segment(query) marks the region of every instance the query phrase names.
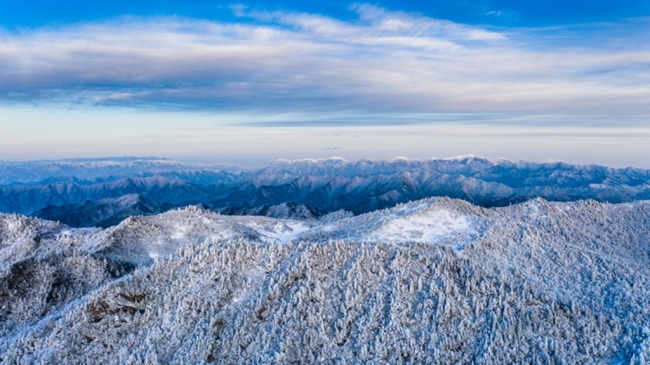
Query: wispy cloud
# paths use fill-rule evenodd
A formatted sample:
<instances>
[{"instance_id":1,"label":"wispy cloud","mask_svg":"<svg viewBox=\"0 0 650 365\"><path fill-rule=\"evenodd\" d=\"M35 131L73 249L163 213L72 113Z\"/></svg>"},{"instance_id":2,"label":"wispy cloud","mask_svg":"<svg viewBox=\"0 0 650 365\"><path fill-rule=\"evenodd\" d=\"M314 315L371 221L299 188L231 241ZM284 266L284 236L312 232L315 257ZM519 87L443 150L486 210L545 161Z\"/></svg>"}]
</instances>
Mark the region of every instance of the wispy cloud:
<instances>
[{"instance_id":1,"label":"wispy cloud","mask_svg":"<svg viewBox=\"0 0 650 365\"><path fill-rule=\"evenodd\" d=\"M38 101L159 108L235 111L322 113L336 111L367 113L511 113L521 115L581 115L630 117L635 118L650 115L650 45L636 42L634 47L626 47L618 32L617 46L602 47L562 30L497 30L465 25L361 4L354 7L359 17L345 21L315 14L251 11L241 5L232 9L242 22L223 23L183 18L122 18L110 21L0 33L0 98L6 103ZM631 38L637 39L640 33L650 34L650 21L637 20Z\"/></svg>"}]
</instances>

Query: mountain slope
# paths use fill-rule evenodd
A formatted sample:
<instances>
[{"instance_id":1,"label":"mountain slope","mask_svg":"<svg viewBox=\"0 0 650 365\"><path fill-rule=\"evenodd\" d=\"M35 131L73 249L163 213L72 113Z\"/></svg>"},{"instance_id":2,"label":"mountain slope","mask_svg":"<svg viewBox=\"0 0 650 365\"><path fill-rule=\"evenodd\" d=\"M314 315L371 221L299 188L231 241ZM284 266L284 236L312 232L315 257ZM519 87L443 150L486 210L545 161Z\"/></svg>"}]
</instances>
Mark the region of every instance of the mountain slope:
<instances>
[{"instance_id":1,"label":"mountain slope","mask_svg":"<svg viewBox=\"0 0 650 365\"><path fill-rule=\"evenodd\" d=\"M75 205L75 204L60 206L48 206L33 214L44 219L58 221L64 224L75 227L108 227L116 225L125 219L132 216L145 215L152 215L162 213L175 207L168 203L158 203L136 194L122 196L118 198L107 198L95 202L89 201Z\"/></svg>"},{"instance_id":2,"label":"mountain slope","mask_svg":"<svg viewBox=\"0 0 650 365\"><path fill-rule=\"evenodd\" d=\"M552 201L575 201L585 199L616 203L650 199L650 171L639 169L615 169L598 166L581 166L562 163L535 163L492 160L472 156L449 159L376 161L372 160L347 161L342 159L279 161L262 168L218 170L215 165L194 165L162 160L158 161L142 160L114 161L56 162L22 166L23 170L11 172L16 176L23 176L23 182L0 186L0 212L42 216L38 212L49 206L79 205L77 209L86 209L87 201L95 202L109 198L119 198L125 195L137 194L155 203L174 207L201 204L215 210L229 209L249 211L291 203L312 207L318 210L329 212L344 210L359 214L392 207L398 204L435 196L443 196L460 199L485 207L507 206L539 197ZM43 177L49 172L56 179L26 183L31 175ZM77 175L65 177L65 173L73 173ZM145 172L135 173L138 167Z\"/></svg>"},{"instance_id":3,"label":"mountain slope","mask_svg":"<svg viewBox=\"0 0 650 365\"><path fill-rule=\"evenodd\" d=\"M254 208L244 209L237 207L226 207L215 210L219 213L225 215L254 216L263 216L282 219L311 220L321 218L329 213L310 206L300 205L289 202L269 207L265 206Z\"/></svg>"},{"instance_id":4,"label":"mountain slope","mask_svg":"<svg viewBox=\"0 0 650 365\"><path fill-rule=\"evenodd\" d=\"M71 229L59 224L16 215L0 215L0 260L2 266L0 355L5 364L23 361L61 363L153 364L160 363L299 363L328 362L501 364L505 363L644 364L650 356L650 203L603 204L592 201L552 204L540 198L504 208L485 209L460 200L435 197L357 216L334 214L310 221L279 220L265 217L231 217L192 207L155 216L131 218L109 229Z\"/></svg>"},{"instance_id":5,"label":"mountain slope","mask_svg":"<svg viewBox=\"0 0 650 365\"><path fill-rule=\"evenodd\" d=\"M222 181L232 180L242 168L235 165L221 164L193 164L180 162L162 158L114 157L116 158L58 160L46 161L0 162L0 186L23 185L39 185L73 183L83 185L112 182L131 177L144 178L158 175L173 178L177 178L199 184L203 183L210 184ZM236 172L231 175L230 171Z\"/></svg>"}]
</instances>

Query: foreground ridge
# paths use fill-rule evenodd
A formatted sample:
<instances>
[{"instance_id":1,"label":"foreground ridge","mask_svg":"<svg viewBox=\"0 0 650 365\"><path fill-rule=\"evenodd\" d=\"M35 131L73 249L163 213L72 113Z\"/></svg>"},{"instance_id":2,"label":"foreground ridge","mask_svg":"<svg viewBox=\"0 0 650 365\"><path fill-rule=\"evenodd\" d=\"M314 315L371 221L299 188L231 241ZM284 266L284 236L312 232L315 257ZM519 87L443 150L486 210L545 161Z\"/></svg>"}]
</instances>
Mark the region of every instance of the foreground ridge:
<instances>
[{"instance_id":1,"label":"foreground ridge","mask_svg":"<svg viewBox=\"0 0 650 365\"><path fill-rule=\"evenodd\" d=\"M0 351L3 363L27 362L132 364L231 363L451 363L501 364L505 363L644 364L650 357L650 201L613 205L587 201L554 204L541 199L498 209L486 209L458 200L436 197L358 216L335 213L311 221L225 216L193 207L148 217L133 217L109 229L72 229L60 224L17 215L0 215L0 253L2 273L0 292Z\"/></svg>"}]
</instances>

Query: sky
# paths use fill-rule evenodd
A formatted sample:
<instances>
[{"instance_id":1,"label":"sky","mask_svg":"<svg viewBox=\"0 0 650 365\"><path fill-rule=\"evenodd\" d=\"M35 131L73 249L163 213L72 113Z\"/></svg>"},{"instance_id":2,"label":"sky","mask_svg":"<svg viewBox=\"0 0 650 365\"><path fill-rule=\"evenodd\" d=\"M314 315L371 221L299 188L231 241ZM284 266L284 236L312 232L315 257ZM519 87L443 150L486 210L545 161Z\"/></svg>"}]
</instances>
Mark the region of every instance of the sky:
<instances>
[{"instance_id":1,"label":"sky","mask_svg":"<svg viewBox=\"0 0 650 365\"><path fill-rule=\"evenodd\" d=\"M0 160L18 160L118 156L162 156L186 161L223 162L258 165L277 159L340 156L350 159L406 157L420 159L470 154L537 161L561 160L573 163L650 167L650 87L650 4L647 0L483 1L383 1L370 3L287 1L225 2L203 1L113 1L109 2L24 0L20 2L0 1Z\"/></svg>"}]
</instances>

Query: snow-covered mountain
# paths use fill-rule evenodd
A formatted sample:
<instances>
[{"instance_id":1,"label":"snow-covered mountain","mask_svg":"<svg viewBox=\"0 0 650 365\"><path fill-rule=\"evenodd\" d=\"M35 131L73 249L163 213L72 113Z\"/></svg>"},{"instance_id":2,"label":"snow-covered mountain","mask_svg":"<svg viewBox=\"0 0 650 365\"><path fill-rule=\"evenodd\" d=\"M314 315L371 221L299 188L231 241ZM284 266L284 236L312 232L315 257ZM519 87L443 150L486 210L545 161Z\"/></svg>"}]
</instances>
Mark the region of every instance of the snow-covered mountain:
<instances>
[{"instance_id":1,"label":"snow-covered mountain","mask_svg":"<svg viewBox=\"0 0 650 365\"><path fill-rule=\"evenodd\" d=\"M23 185L43 185L59 183L71 183L83 185L118 181L126 178L158 176L173 177L199 184L212 184L223 180L228 181L237 175L237 171L242 170L240 166L225 164L197 164L185 163L162 158L115 157L117 158L54 160L15 162L0 162L0 186Z\"/></svg>"},{"instance_id":2,"label":"snow-covered mountain","mask_svg":"<svg viewBox=\"0 0 650 365\"><path fill-rule=\"evenodd\" d=\"M484 207L506 206L539 197L552 201L572 201L587 199L615 203L650 199L650 170L628 168L616 169L599 166L580 166L556 162L547 163L514 162L506 160L489 160L474 156L447 159L375 161L371 160L348 161L338 158L317 160L277 161L263 168L246 169L229 166L187 164L166 160L142 159L16 163L0 164L4 186L0 186L0 212L42 216L39 212L52 210L59 206L78 206L76 210L87 210L88 203L135 194L161 205L175 207L201 204L212 209L248 212L289 203L311 207L320 211L333 212L341 209L360 214L428 197L441 196L462 199Z\"/></svg>"},{"instance_id":3,"label":"snow-covered mountain","mask_svg":"<svg viewBox=\"0 0 650 365\"><path fill-rule=\"evenodd\" d=\"M83 203L59 206L48 206L33 214L47 220L59 221L67 225L75 227L108 227L116 225L125 219L132 216L160 214L175 207L168 203L158 203L136 194L131 194L115 198L107 198L96 201L87 201Z\"/></svg>"},{"instance_id":4,"label":"snow-covered mountain","mask_svg":"<svg viewBox=\"0 0 650 365\"><path fill-rule=\"evenodd\" d=\"M253 216L263 216L282 219L310 220L317 219L328 214L328 212L320 210L316 208L300 204L289 202L269 207L265 206L253 208L244 209L237 207L225 207L216 209L216 212L226 215Z\"/></svg>"},{"instance_id":5,"label":"snow-covered mountain","mask_svg":"<svg viewBox=\"0 0 650 365\"><path fill-rule=\"evenodd\" d=\"M115 227L74 229L62 224L14 214L0 214L0 363L200 364L205 363L320 363L645 364L650 358L650 201L605 205L592 200L564 203L535 199L512 206L486 209L458 199L432 198L356 216L339 212L308 220L229 216L193 207L148 217L130 217Z\"/></svg>"},{"instance_id":6,"label":"snow-covered mountain","mask_svg":"<svg viewBox=\"0 0 650 365\"><path fill-rule=\"evenodd\" d=\"M57 221L73 227L110 227L118 224L127 218L134 216L145 216L158 214L176 208L173 204L156 202L137 194L132 194L114 198L106 198L95 202L87 201L83 203L60 206L49 205L32 215L48 220ZM284 219L314 220L329 213L313 207L296 204L290 202L269 207L265 206L254 208L243 209L238 207L225 207L214 210L222 215L263 216ZM207 209L204 205L200 204L196 207Z\"/></svg>"}]
</instances>

